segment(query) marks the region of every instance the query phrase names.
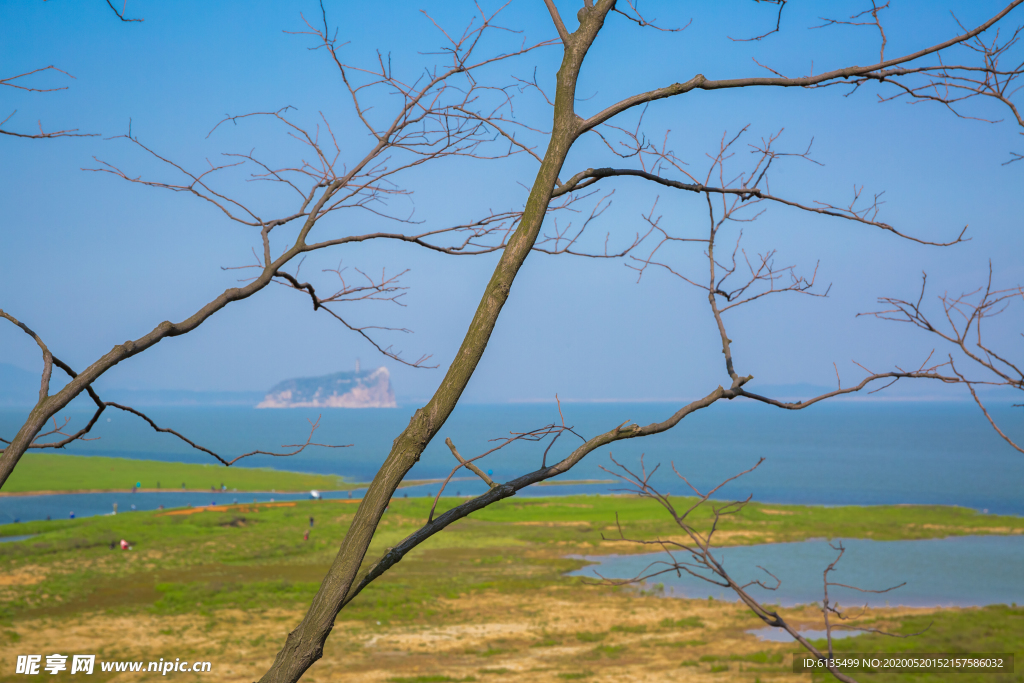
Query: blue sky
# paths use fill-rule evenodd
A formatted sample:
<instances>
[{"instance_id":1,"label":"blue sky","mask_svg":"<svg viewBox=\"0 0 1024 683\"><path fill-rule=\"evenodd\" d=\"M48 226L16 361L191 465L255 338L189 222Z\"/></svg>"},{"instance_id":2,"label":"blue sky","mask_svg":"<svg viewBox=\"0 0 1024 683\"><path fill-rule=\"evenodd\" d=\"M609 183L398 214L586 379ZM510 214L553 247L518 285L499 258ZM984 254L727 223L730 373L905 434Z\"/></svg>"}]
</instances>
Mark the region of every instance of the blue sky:
<instances>
[{"instance_id":1,"label":"blue sky","mask_svg":"<svg viewBox=\"0 0 1024 683\"><path fill-rule=\"evenodd\" d=\"M254 122L208 131L226 115L295 107L295 121L314 126L320 111L330 120L348 159L367 149L336 71L309 37L284 33L305 29L299 14L315 19L320 6L309 2L127 2L127 15L144 17L145 23L120 23L103 2L6 2L0 12L0 78L52 64L74 75L40 74L33 87L69 87L65 91L34 94L0 87L0 111L11 130L79 128L103 137L42 140L0 139L4 226L0 231L0 306L37 330L60 358L81 369L116 344L142 335L163 319L184 319L239 277L221 267L247 264L258 237L195 199L80 170L105 160L145 177L172 178L115 136L130 130L149 147L193 169L225 152L249 152L290 160L297 150L280 128ZM813 137L816 165L796 159L779 165L771 190L799 201L846 203L855 185L886 194L881 219L924 239L947 240L969 223L970 242L943 249L909 243L869 227L773 207L746 229L745 245L754 252L778 248L778 260L810 271L819 260L819 281L833 284L829 298L773 297L727 318L739 370L762 384L833 384L837 365L846 383L861 377L852 359L879 370L919 363L936 342L904 326L855 317L882 296L914 296L923 270L938 292L973 289L983 282L990 258L1001 285L1024 282L1022 164L1000 165L1024 146L1015 125L959 119L933 104L878 103L876 87L844 97L844 89L700 92L651 105L644 119L647 136L658 139L671 128L671 147L700 174L723 133L747 126L751 143L784 129L780 146L802 152ZM712 319L702 293L661 272L638 278L622 262L532 255L521 272L466 400L492 402L550 399L676 399L702 395L726 380ZM381 338L412 357L430 353L443 369L414 371L391 362L294 293L278 286L228 308L186 337L171 339L110 371L101 387L261 391L286 378L381 364L389 366L399 396L428 397L458 347L497 256L450 258L404 245L376 243L311 257L303 269L311 277L338 264L375 272L407 270L405 308L379 302L350 309L353 322L413 329ZM774 23L774 7L746 1L706 3L648 2L641 9L670 27L693 22L682 34L645 31L613 15L588 58L580 83L578 111L584 116L630 94L703 74L712 79L764 74L753 59L791 75L877 60L879 37L867 28L839 27L815 30L821 3L790 3L781 33L756 43L728 39L762 33ZM419 10L457 32L474 14L469 2L393 2L385 14L369 3L327 2L326 8L351 63L371 65L378 49L409 77L431 63L443 39ZM444 163L409 174L404 183L415 194L394 204L431 228L521 206L536 166L527 156L492 162ZM594 228L594 244L628 242L657 196L664 219L679 230L704 230L703 199L658 191L624 178L600 186L615 191L614 204ZM886 18L889 57L943 40L958 31L949 10L969 26L1001 9L997 3L893 2ZM499 36L494 51L556 36L540 0L513 0L503 23L524 33ZM500 86L536 72L540 83L551 83L561 52L553 47L495 66L485 77ZM0 360L32 371L41 364L32 341L9 325L0 328ZM993 344L1013 355L1021 350L1019 306L989 328ZM570 157L563 176L616 161L593 140L584 140ZM291 210L286 199L234 179L223 187L275 214ZM525 92L517 101L517 117L545 126L550 117L540 98ZM354 216L329 228L354 233L380 228L378 218ZM704 273L698 247L671 255L678 268ZM839 19L861 10L864 3L828 3ZM971 105L966 113L1003 119L999 108ZM558 2L571 28L576 3ZM1008 21L1024 23L1024 8Z\"/></svg>"}]
</instances>

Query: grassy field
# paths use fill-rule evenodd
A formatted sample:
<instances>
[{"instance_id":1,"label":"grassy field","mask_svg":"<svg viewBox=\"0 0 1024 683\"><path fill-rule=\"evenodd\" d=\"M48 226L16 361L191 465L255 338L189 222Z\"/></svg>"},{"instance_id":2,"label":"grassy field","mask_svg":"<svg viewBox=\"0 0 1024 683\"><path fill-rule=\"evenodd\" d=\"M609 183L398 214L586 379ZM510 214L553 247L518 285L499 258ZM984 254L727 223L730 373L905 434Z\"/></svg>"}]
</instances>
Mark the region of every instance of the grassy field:
<instances>
[{"instance_id":1,"label":"grassy field","mask_svg":"<svg viewBox=\"0 0 1024 683\"><path fill-rule=\"evenodd\" d=\"M1024 655L1024 607L996 605L974 610L957 610L935 615L920 615L899 619L897 630L903 633L921 633L908 639L888 637L880 634L871 634L835 641L835 652L840 655L845 652L866 652L883 654L916 653L944 653L953 654L982 653L1016 653L1015 673L999 673L973 674L974 678L993 683L1010 683L1024 680L1020 658ZM851 674L876 683L937 683L948 680L967 680L972 674L956 673L911 673L881 672L866 674L860 672ZM834 678L815 674L814 681L834 680Z\"/></svg>"},{"instance_id":2,"label":"grassy field","mask_svg":"<svg viewBox=\"0 0 1024 683\"><path fill-rule=\"evenodd\" d=\"M185 488L209 490L211 486L218 488L223 484L230 490L247 491L281 491L336 490L353 487L337 476L289 472L267 469L245 468L103 457L90 457L45 453L30 453L23 456L16 469L0 493L17 493L41 491L104 490L127 490L139 483L142 489L181 489L184 483Z\"/></svg>"},{"instance_id":3,"label":"grassy field","mask_svg":"<svg viewBox=\"0 0 1024 683\"><path fill-rule=\"evenodd\" d=\"M418 548L342 612L324 657L303 679L414 683L461 680L522 682L531 681L809 681L789 669L794 646L761 642L745 632L761 624L736 604L717 601L667 599L629 589L588 585L564 574L585 564L566 556L629 552L634 548L614 540L616 512L627 533L648 538L674 534L662 511L649 501L627 497L579 497L507 500L458 523ZM153 512L0 526L0 534L39 534L26 541L0 544L0 680L12 680L16 655L33 652L95 652L105 658L187 657L213 661L218 681L251 681L262 673L316 591L356 510L350 501L301 501ZM723 522L721 541L730 544L801 540L813 537L922 538L967 533L1020 533L1024 528L1021 518L982 515L961 509L926 507L822 508L754 504ZM920 620L935 622L924 639L874 642L869 635L841 642L846 651L1021 651L1023 609L1007 607L978 610L873 610L866 616L874 625L919 630ZM368 562L423 523L430 500L395 498L368 555ZM820 627L820 614L811 607L789 610L793 621L806 629ZM1019 676L957 674L957 681L1021 681ZM130 551L111 550L111 544L124 538L134 546ZM157 680L137 673L131 680ZM441 510L458 502L445 498Z\"/></svg>"}]
</instances>

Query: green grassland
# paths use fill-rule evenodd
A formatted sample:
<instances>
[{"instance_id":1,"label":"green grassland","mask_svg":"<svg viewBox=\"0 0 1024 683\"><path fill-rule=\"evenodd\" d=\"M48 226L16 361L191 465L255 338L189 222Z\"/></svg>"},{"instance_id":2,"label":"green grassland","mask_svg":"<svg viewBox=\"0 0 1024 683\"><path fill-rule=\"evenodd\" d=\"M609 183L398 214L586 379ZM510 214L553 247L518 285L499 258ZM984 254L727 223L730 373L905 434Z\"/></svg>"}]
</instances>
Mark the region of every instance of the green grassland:
<instances>
[{"instance_id":1,"label":"green grassland","mask_svg":"<svg viewBox=\"0 0 1024 683\"><path fill-rule=\"evenodd\" d=\"M856 678L874 683L937 683L948 680L981 680L991 683L1007 683L1024 681L1020 657L1024 654L1024 606L994 605L980 609L948 611L933 615L914 616L902 620L894 631L905 634L919 634L909 638L897 638L879 634L869 634L834 641L834 650L838 656L847 653L876 653L881 656L903 653L923 653L961 655L972 653L1015 653L1014 673L975 673L925 672L915 673L884 671L871 672L853 671L849 673ZM831 677L815 672L812 681L835 680ZM826 647L825 641L816 641L817 646Z\"/></svg>"},{"instance_id":2,"label":"green grassland","mask_svg":"<svg viewBox=\"0 0 1024 683\"><path fill-rule=\"evenodd\" d=\"M150 615L162 619L187 618L214 630L232 622L232 610L274 618L273 609L300 610L315 594L354 515L357 501L325 500L224 506L216 510L167 510L68 520L0 525L0 535L37 535L27 540L0 544L0 577L45 577L37 581L0 582L0 646L6 632L13 646L26 624L99 614L114 618ZM740 680L769 680L789 669L793 650L766 647L740 655L714 654L715 643L743 637L760 623L746 612L724 626L705 627L700 617L641 620L654 604L678 603L626 588L587 585L566 573L587 564L570 556L631 552L632 547L617 541L616 517L628 537L647 538L680 534L661 508L650 500L624 496L575 496L555 498L512 498L473 514L426 542L357 597L341 616L364 634L462 624L497 618L494 613L466 611L466 599L485 611L490 600L528 600L531 595L558 595L579 605L634 596L638 615L616 625L581 629L573 636L532 636L536 642L497 642L466 655L485 662L481 675L502 668L485 663L531 649L583 643L593 660L558 677L588 677L595 667L624 666L657 651L677 655L683 664L711 673L744 674ZM824 508L753 503L720 522L723 545L841 537L884 539L927 538L972 533L1021 533L1024 519L986 515L959 508L914 506ZM846 651L1021 652L1024 636L1024 608L992 607L978 610L947 610L924 618L890 619L879 626L913 632L934 621L919 639L897 640L868 635L836 642ZM367 557L368 563L423 524L433 500L397 496L385 514ZM1020 675L958 674L956 680L998 683L1022 680ZM134 546L129 552L110 548L122 537ZM445 497L437 507L444 511L462 501ZM708 511L694 517L699 528L711 523ZM857 680L904 681L870 674ZM918 675L918 681L940 680Z\"/></svg>"},{"instance_id":3,"label":"green grassland","mask_svg":"<svg viewBox=\"0 0 1024 683\"><path fill-rule=\"evenodd\" d=\"M1024 517L983 514L971 509L946 506L841 506L831 507L765 504L752 502L737 513L726 515L720 527L724 533L717 539L721 545L746 545L770 542L786 542L817 538L866 538L876 540L897 540L937 538L953 535L1024 532ZM661 506L652 500L631 496L602 496L592 495L551 498L512 498L473 514L472 519L498 523L587 523L591 528L579 528L578 535L599 530L587 539L618 538L616 518L627 537L642 538L681 533ZM712 508L707 504L692 513L689 519L697 528L707 528L712 518ZM695 502L695 498L672 498L673 504L680 513ZM416 506L423 502L408 500L405 505Z\"/></svg>"},{"instance_id":4,"label":"green grassland","mask_svg":"<svg viewBox=\"0 0 1024 683\"><path fill-rule=\"evenodd\" d=\"M0 598L0 618L91 609L101 603L109 607L110 593L121 593L113 602L129 607L176 611L195 609L194 594L205 594L204 608L250 605L258 595L265 606L303 603L312 596L356 510L352 501L329 500L234 506L191 514L136 512L121 515L0 525L0 536L39 534L28 541L0 544L0 574L11 574L26 566L56 566L45 582L20 588ZM385 621L405 618L408 603L429 603L432 597L484 590L517 591L548 585L584 563L564 556L645 551L650 549L617 542L616 516L628 538L668 537L680 533L660 507L650 500L623 496L575 496L560 498L512 498L477 512L430 539L355 601L350 610ZM723 544L734 545L839 537L883 540L938 537L969 533L1018 533L1024 529L1024 519L981 514L961 508L914 506L828 508L754 504L720 523ZM396 497L384 517L368 556L368 562L418 528L426 519L432 499ZM131 556L109 550L112 542L125 538L134 545ZM698 528L710 524L709 510L695 516ZM441 499L439 512L458 504L458 499ZM316 521L308 541L303 539L311 515Z\"/></svg>"},{"instance_id":5,"label":"green grassland","mask_svg":"<svg viewBox=\"0 0 1024 683\"><path fill-rule=\"evenodd\" d=\"M230 467L105 457L91 457L46 453L30 453L23 456L16 469L0 493L20 493L38 491L111 490L128 490L140 482L143 489L180 489L184 483L187 489L206 489L225 485L229 490L248 491L281 491L336 490L355 487L345 483L340 476L288 472L269 469Z\"/></svg>"}]
</instances>

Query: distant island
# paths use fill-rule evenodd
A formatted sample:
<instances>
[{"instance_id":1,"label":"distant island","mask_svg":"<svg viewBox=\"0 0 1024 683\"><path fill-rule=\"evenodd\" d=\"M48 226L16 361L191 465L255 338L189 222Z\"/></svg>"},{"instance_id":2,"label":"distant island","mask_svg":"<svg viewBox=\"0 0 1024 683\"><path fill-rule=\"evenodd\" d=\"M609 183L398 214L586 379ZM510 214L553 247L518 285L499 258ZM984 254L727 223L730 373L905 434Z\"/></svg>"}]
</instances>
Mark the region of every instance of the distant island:
<instances>
[{"instance_id":1,"label":"distant island","mask_svg":"<svg viewBox=\"0 0 1024 683\"><path fill-rule=\"evenodd\" d=\"M355 372L341 372L319 377L289 379L276 384L256 407L261 408L288 408L311 407L347 408L393 408L397 406L390 383L389 372L385 366L373 370L361 371L357 362Z\"/></svg>"}]
</instances>

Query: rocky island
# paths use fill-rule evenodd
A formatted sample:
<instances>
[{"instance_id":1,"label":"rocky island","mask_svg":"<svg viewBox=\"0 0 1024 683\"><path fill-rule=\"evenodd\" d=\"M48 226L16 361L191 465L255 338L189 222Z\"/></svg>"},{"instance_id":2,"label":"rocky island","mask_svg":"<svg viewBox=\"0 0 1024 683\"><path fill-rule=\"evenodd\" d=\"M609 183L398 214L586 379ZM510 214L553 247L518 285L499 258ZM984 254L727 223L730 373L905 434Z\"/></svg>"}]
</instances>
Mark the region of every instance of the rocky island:
<instances>
[{"instance_id":1,"label":"rocky island","mask_svg":"<svg viewBox=\"0 0 1024 683\"><path fill-rule=\"evenodd\" d=\"M392 408L397 406L390 383L389 372L385 366L371 370L361 371L357 363L355 372L341 372L319 377L289 379L276 384L256 407L261 408L290 408L313 407L344 408Z\"/></svg>"}]
</instances>

